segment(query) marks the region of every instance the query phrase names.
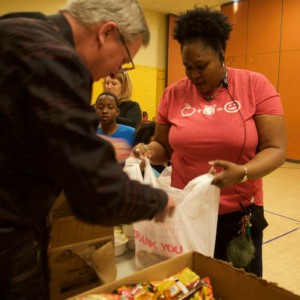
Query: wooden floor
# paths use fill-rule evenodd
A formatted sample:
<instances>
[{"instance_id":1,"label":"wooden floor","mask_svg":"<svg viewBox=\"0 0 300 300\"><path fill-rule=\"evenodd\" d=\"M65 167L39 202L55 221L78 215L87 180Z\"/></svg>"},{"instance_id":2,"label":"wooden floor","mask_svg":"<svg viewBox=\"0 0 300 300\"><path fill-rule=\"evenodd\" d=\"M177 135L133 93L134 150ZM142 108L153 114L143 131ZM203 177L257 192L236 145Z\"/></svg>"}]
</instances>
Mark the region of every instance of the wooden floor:
<instances>
[{"instance_id":1,"label":"wooden floor","mask_svg":"<svg viewBox=\"0 0 300 300\"><path fill-rule=\"evenodd\" d=\"M287 163L269 175L265 177L263 181L264 187L265 216L269 224L264 233L263 256L263 278L271 282L275 282L280 286L300 295L300 199L300 164L291 163ZM127 250L124 256L116 257L116 261L118 272L117 279L127 276L137 271L134 260L134 250Z\"/></svg>"},{"instance_id":2,"label":"wooden floor","mask_svg":"<svg viewBox=\"0 0 300 300\"><path fill-rule=\"evenodd\" d=\"M300 203L300 164L286 163L283 166L264 178L264 198L265 216L269 224L264 233L263 256L263 277L269 281L276 282L281 286L300 295Z\"/></svg>"}]
</instances>

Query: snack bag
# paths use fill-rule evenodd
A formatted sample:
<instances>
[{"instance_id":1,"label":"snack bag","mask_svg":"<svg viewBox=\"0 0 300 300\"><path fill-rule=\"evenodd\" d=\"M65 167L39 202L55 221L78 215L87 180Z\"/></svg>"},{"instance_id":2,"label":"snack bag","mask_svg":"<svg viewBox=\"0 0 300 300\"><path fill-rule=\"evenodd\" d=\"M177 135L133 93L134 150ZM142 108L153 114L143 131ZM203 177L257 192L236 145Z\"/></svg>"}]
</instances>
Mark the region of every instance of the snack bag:
<instances>
[{"instance_id":1,"label":"snack bag","mask_svg":"<svg viewBox=\"0 0 300 300\"><path fill-rule=\"evenodd\" d=\"M76 300L121 300L121 296L120 295L112 294L90 294L92 295L80 296L75 299ZM122 300L124 300L123 298Z\"/></svg>"},{"instance_id":2,"label":"snack bag","mask_svg":"<svg viewBox=\"0 0 300 300\"><path fill-rule=\"evenodd\" d=\"M193 286L188 293L181 296L176 299L177 300L209 300L209 299L213 300L213 293L212 288L210 284L210 281L208 277L205 278L201 280L200 279L193 283L195 284L191 285Z\"/></svg>"},{"instance_id":3,"label":"snack bag","mask_svg":"<svg viewBox=\"0 0 300 300\"><path fill-rule=\"evenodd\" d=\"M151 281L151 285L153 286L153 291L159 290L157 291L169 290L170 292L171 298L174 299L178 296L189 293L190 290L194 288L193 283L194 283L200 280L200 278L198 275L188 268L185 268L180 272L162 281Z\"/></svg>"}]
</instances>

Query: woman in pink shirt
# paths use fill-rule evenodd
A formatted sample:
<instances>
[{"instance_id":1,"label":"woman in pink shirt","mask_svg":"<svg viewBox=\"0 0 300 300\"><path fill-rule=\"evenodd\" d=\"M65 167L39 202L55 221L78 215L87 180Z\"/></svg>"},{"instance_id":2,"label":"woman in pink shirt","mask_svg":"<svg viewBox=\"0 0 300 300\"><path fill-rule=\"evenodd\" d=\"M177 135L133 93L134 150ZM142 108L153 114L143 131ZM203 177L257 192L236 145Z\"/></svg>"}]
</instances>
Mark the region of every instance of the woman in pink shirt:
<instances>
[{"instance_id":1,"label":"woman in pink shirt","mask_svg":"<svg viewBox=\"0 0 300 300\"><path fill-rule=\"evenodd\" d=\"M141 155L151 156L151 164L162 164L172 159L172 186L182 189L194 178L210 171L215 175L211 183L221 188L218 225L215 252L215 258L232 261L236 265L262 277L262 231L267 224L263 216L263 200L262 177L270 173L284 163L286 151L286 129L280 97L267 78L260 74L249 71L225 67L225 56L226 44L233 26L227 22L227 18L221 11L213 11L207 8L196 8L178 17L174 31L174 37L181 45L182 62L185 67L187 77L171 85L165 90L158 109L156 130L154 141L146 146L138 145ZM249 263L235 262L232 257L232 240L239 235L241 227L240 219L251 212L251 238L255 248L254 258Z\"/></svg>"}]
</instances>

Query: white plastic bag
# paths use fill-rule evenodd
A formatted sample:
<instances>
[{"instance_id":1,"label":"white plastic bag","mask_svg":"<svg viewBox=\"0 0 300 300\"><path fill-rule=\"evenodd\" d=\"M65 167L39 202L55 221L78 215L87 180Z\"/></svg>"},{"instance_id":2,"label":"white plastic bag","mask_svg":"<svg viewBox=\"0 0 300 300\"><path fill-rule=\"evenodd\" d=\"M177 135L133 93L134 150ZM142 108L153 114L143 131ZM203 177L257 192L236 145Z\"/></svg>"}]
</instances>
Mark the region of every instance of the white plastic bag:
<instances>
[{"instance_id":1,"label":"white plastic bag","mask_svg":"<svg viewBox=\"0 0 300 300\"><path fill-rule=\"evenodd\" d=\"M216 233L220 192L219 188L210 184L214 175L206 174L198 177L189 182L187 186L182 190L171 187L170 182L171 168L167 168L157 179L148 160L146 160L144 178L142 177L139 165L140 160L132 157L126 160L124 170L132 180L137 180L145 184L149 184L153 187L160 188L173 198L176 204L176 209L174 215L166 219L165 223L156 223L153 221L142 221L134 223L135 237L136 261L138 269L147 267L167 259L193 250L201 253L205 255L213 257L215 244Z\"/></svg>"}]
</instances>

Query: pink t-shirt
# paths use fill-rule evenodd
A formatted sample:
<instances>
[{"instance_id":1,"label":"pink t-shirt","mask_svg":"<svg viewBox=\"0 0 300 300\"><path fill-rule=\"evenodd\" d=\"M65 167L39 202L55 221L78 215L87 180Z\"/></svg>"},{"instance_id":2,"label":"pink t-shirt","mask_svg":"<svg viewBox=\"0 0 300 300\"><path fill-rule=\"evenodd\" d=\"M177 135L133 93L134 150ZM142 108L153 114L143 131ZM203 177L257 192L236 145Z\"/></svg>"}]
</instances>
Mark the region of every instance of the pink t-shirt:
<instances>
[{"instance_id":1,"label":"pink t-shirt","mask_svg":"<svg viewBox=\"0 0 300 300\"><path fill-rule=\"evenodd\" d=\"M258 143L258 134L253 116L262 114L277 115L283 115L283 110L280 98L274 87L263 75L246 70L228 68L229 91L240 108L241 116L226 89L222 87L215 98L210 102L206 101L187 77L171 85L165 90L158 109L157 123L170 125L169 142L173 150L172 159L172 187L183 189L189 181L200 175L207 173L210 168L207 162L219 159L237 163L245 141L245 147L237 164L244 165L255 156ZM221 190L219 215L240 210L239 201L245 206L251 205L250 200L253 196L256 204L262 206L263 202L262 179L254 179L243 183L239 183ZM246 134L243 120L244 118L246 126ZM234 186L238 192L234 191Z\"/></svg>"}]
</instances>

